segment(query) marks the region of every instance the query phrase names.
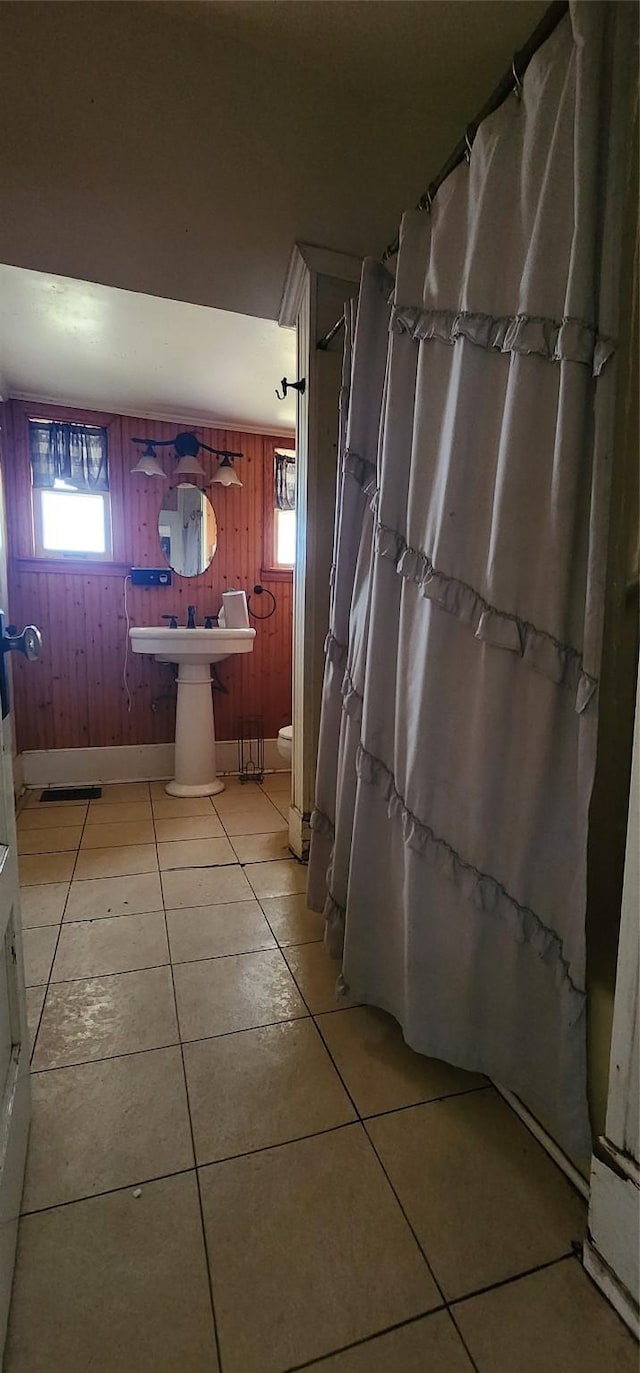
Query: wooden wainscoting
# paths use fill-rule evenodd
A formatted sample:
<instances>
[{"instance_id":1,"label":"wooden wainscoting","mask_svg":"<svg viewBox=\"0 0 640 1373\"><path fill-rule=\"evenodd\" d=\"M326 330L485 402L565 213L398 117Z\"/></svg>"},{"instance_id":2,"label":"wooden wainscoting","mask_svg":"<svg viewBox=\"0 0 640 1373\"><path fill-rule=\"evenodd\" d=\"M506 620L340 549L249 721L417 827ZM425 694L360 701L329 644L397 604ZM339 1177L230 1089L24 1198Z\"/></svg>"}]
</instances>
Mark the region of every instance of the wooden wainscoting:
<instances>
[{"instance_id":1,"label":"wooden wainscoting","mask_svg":"<svg viewBox=\"0 0 640 1373\"><path fill-rule=\"evenodd\" d=\"M15 712L18 750L171 742L174 730L174 672L170 666L129 653L128 676L132 702L129 712L123 678L126 631L124 577L131 566L163 566L157 531L157 515L169 483L129 473L137 458L131 436L168 438L187 426L13 401L6 408L5 454L10 556L10 617L16 624L36 623L43 633L43 660L31 665L13 654ZM249 590L260 580L277 598L274 616L255 623L257 631L253 653L221 663L218 674L230 694L215 693L216 731L220 739L236 738L240 715L263 715L265 737L275 737L280 727L291 720L292 579L262 580L264 469L273 448L286 442L283 437L198 428L194 430L204 443L244 453L237 465L243 488L214 486L209 491L218 521L218 551L209 570L198 578L174 578L172 588L127 587L129 614L133 624L159 624L161 615L175 611L184 624L189 604L196 604L200 624L206 613L218 613L223 591L233 586ZM32 415L108 424L115 563L105 565L35 560L33 554L27 421ZM166 470L170 473L176 460L159 450ZM267 610L267 596L253 600L259 614Z\"/></svg>"}]
</instances>

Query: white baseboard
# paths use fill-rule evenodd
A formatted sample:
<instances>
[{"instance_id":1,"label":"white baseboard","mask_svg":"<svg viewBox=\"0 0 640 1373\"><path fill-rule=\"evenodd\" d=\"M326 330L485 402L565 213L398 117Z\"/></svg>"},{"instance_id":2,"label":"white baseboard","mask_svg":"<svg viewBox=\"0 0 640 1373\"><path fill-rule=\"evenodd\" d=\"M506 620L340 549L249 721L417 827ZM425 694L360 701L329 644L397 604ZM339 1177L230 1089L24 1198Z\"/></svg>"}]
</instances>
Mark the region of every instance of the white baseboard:
<instances>
[{"instance_id":1,"label":"white baseboard","mask_svg":"<svg viewBox=\"0 0 640 1373\"><path fill-rule=\"evenodd\" d=\"M308 862L311 833L309 817L304 815L294 806L289 807L289 840L291 849L302 862Z\"/></svg>"},{"instance_id":2,"label":"white baseboard","mask_svg":"<svg viewBox=\"0 0 640 1373\"><path fill-rule=\"evenodd\" d=\"M586 1269L636 1336L640 1339L640 1319L638 1301L640 1278L639 1238L640 1234L640 1182L638 1164L627 1154L619 1150L604 1136L599 1141L601 1156L593 1155L591 1173L591 1193L588 1236L584 1248L584 1261Z\"/></svg>"},{"instance_id":3,"label":"white baseboard","mask_svg":"<svg viewBox=\"0 0 640 1373\"><path fill-rule=\"evenodd\" d=\"M14 794L17 799L20 796L25 786L24 775L23 756L14 754L12 762L13 776Z\"/></svg>"},{"instance_id":4,"label":"white baseboard","mask_svg":"<svg viewBox=\"0 0 640 1373\"><path fill-rule=\"evenodd\" d=\"M150 745L27 751L22 754L23 775L26 787L88 785L102 783L157 779L171 776L173 771L174 744L154 744Z\"/></svg>"},{"instance_id":5,"label":"white baseboard","mask_svg":"<svg viewBox=\"0 0 640 1373\"><path fill-rule=\"evenodd\" d=\"M589 1182L551 1136L531 1113L518 1096L494 1082L496 1089L511 1107L557 1165L565 1174L574 1186L585 1199L589 1199Z\"/></svg>"},{"instance_id":6,"label":"white baseboard","mask_svg":"<svg viewBox=\"0 0 640 1373\"><path fill-rule=\"evenodd\" d=\"M583 1244L583 1261L585 1270L620 1316L637 1340L640 1340L640 1318L638 1305L613 1271L602 1257L589 1237Z\"/></svg>"},{"instance_id":7,"label":"white baseboard","mask_svg":"<svg viewBox=\"0 0 640 1373\"><path fill-rule=\"evenodd\" d=\"M174 744L148 744L107 747L25 751L14 762L14 776L20 772L25 787L88 785L103 783L164 779L173 776ZM222 774L232 775L238 773L238 745L236 740L216 742L217 771ZM279 753L276 739L265 740L265 771L288 770L286 762Z\"/></svg>"}]
</instances>

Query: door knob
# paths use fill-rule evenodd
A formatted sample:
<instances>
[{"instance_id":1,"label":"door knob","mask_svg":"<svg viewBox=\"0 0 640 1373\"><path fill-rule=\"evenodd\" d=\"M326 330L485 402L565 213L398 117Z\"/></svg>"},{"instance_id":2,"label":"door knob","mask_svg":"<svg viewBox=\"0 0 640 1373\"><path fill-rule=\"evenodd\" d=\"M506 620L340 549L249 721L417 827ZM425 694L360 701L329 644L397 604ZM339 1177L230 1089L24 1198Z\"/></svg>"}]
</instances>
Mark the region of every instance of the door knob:
<instances>
[{"instance_id":1,"label":"door knob","mask_svg":"<svg viewBox=\"0 0 640 1373\"><path fill-rule=\"evenodd\" d=\"M21 653L30 661L36 661L41 657L42 649L42 637L39 629L32 625L26 626L22 633L18 633L17 627L11 623L5 630L5 619L4 614L0 609L0 709L3 720L9 714L10 708L8 680L5 663L5 655L11 651L17 651Z\"/></svg>"},{"instance_id":2,"label":"door knob","mask_svg":"<svg viewBox=\"0 0 640 1373\"><path fill-rule=\"evenodd\" d=\"M12 651L19 651L30 661L36 661L41 657L42 647L42 637L38 628L32 625L26 626L20 635L15 625L9 625L3 634L0 646L3 654Z\"/></svg>"}]
</instances>

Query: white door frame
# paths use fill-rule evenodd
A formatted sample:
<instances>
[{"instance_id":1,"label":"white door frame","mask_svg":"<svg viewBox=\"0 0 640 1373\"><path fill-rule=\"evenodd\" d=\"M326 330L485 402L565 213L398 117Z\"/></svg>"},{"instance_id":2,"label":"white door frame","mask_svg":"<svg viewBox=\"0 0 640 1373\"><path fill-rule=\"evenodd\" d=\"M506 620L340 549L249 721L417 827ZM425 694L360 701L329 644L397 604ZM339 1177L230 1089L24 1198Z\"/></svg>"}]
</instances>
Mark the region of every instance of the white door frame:
<instances>
[{"instance_id":1,"label":"white door frame","mask_svg":"<svg viewBox=\"0 0 640 1373\"><path fill-rule=\"evenodd\" d=\"M640 830L640 668L639 664L632 770L616 984L605 1134L600 1138L592 1159L588 1236L584 1246L584 1266L639 1339L640 1335L638 1299L640 1276Z\"/></svg>"},{"instance_id":2,"label":"white door frame","mask_svg":"<svg viewBox=\"0 0 640 1373\"><path fill-rule=\"evenodd\" d=\"M3 1079L0 1110L0 1358L4 1346L11 1292L30 1117L29 1040L27 1027L19 895L13 768L13 731L10 714L0 724L0 1018L2 1053L0 1060L0 1075ZM6 532L0 467L0 607L7 613Z\"/></svg>"},{"instance_id":3,"label":"white door frame","mask_svg":"<svg viewBox=\"0 0 640 1373\"><path fill-rule=\"evenodd\" d=\"M316 767L324 662L324 643L328 628L336 491L339 399L342 365L342 338L337 339L333 350L317 350L317 339L330 329L342 313L346 299L357 296L362 261L354 256L296 243L290 259L279 316L280 326L296 327L298 378L305 377L305 394L298 394L296 426L297 481L296 562L294 574L292 800L289 815L289 844L302 860L308 856L310 833L309 822L314 800Z\"/></svg>"}]
</instances>

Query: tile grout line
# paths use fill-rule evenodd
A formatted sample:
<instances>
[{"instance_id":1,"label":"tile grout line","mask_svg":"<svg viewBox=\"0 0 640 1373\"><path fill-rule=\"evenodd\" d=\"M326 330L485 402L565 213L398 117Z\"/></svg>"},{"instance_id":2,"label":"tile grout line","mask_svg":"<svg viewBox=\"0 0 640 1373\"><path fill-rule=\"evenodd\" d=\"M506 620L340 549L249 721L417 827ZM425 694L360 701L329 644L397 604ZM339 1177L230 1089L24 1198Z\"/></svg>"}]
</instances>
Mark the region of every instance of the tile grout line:
<instances>
[{"instance_id":1,"label":"tile grout line","mask_svg":"<svg viewBox=\"0 0 640 1373\"><path fill-rule=\"evenodd\" d=\"M414 1227L408 1216L404 1206L374 1143L366 1127L365 1121L360 1122L365 1135L395 1197L399 1207L412 1234L429 1272L442 1299L443 1305L448 1306L446 1297L430 1261Z\"/></svg>"},{"instance_id":2,"label":"tile grout line","mask_svg":"<svg viewBox=\"0 0 640 1373\"><path fill-rule=\"evenodd\" d=\"M416 1245L421 1258L427 1269L442 1300L442 1304L446 1305L444 1294L415 1231L409 1220L404 1208L387 1172L367 1131L356 1103L316 1023L315 1018L291 968L291 974L298 989L303 1002L309 1012L310 1017L320 1041L326 1051L346 1094L356 1113L356 1121L351 1123L359 1125L361 1130L381 1169L398 1207L408 1227Z\"/></svg>"},{"instance_id":3,"label":"tile grout line","mask_svg":"<svg viewBox=\"0 0 640 1373\"><path fill-rule=\"evenodd\" d=\"M105 915L81 917L77 920L64 922L67 929L72 928L76 925L94 924L102 920L125 920L145 915L162 914L162 907L158 906L148 910L125 912L109 912ZM286 943L278 939L259 900L255 896L246 899L249 904L254 899L270 929L273 938L279 948L298 948L323 942L321 938L307 938L296 940L288 939ZM168 907L166 912L179 915L186 910L205 910L209 909L222 910L226 907L245 903L243 899L233 902L211 902L191 907ZM200 961L208 961L219 958L240 956L245 953L267 952L275 945L267 945L254 949L238 950L229 954L208 955L203 958L196 958L173 960L177 963L186 963ZM26 929L53 929L63 922L52 920L40 926L30 926ZM31 983L30 988L46 985L43 983ZM332 1014L331 1010L317 1013L320 1014ZM150 874L137 874L137 876L147 876ZM99 880L121 880L108 878ZM337 1008L336 1010L357 1008ZM136 971L141 969L130 969Z\"/></svg>"},{"instance_id":4,"label":"tile grout line","mask_svg":"<svg viewBox=\"0 0 640 1373\"><path fill-rule=\"evenodd\" d=\"M272 859L253 860L245 863L237 859L233 863L198 865L180 865L174 868L165 869L161 870L155 867L147 871L131 873L110 874L85 878L72 878L76 884L92 881L102 881L119 880L129 877L148 877L158 872L161 877L163 872L196 871L209 872L228 867L238 867L242 869L255 866L266 866L270 863L277 862L288 862L300 864L298 860L292 856L284 859ZM21 884L25 890L32 890L36 887L64 884L72 879L63 879L63 882L46 882ZM227 901L218 903L204 902L203 905L215 904L226 905L236 903ZM292 892L280 894L284 896L299 895L303 893ZM258 902L260 899L251 887L252 895ZM89 918L94 919L107 918L98 916ZM39 855L24 855L28 857L41 856ZM264 900L273 898L264 896ZM170 910L181 908L169 907ZM129 847L127 846L112 846L116 847ZM305 941L309 942L322 942L320 941ZM93 852L91 849L84 852ZM246 878L250 885L250 879ZM59 923L54 921L50 924ZM63 851L71 853L73 851Z\"/></svg>"},{"instance_id":5,"label":"tile grout line","mask_svg":"<svg viewBox=\"0 0 640 1373\"><path fill-rule=\"evenodd\" d=\"M34 984L40 986L45 985L45 991L36 1029L33 1038L29 1062L31 1068L45 1008L53 970L64 923L64 919L77 865L85 829L89 819L90 809L90 802L87 801L84 820L82 824L72 871L68 882L67 889L60 920L58 924L58 935L56 940L48 978L46 984ZM147 784L150 800L150 788L148 782Z\"/></svg>"},{"instance_id":6,"label":"tile grout line","mask_svg":"<svg viewBox=\"0 0 640 1373\"><path fill-rule=\"evenodd\" d=\"M450 1318L476 1373L481 1373L457 1317L456 1307L465 1302L476 1298L485 1294L513 1284L546 1269L576 1258L572 1251L529 1269L468 1293L460 1297L451 1299L447 1304L447 1310Z\"/></svg>"},{"instance_id":7,"label":"tile grout line","mask_svg":"<svg viewBox=\"0 0 640 1373\"><path fill-rule=\"evenodd\" d=\"M219 1332L214 1300L212 1275L205 1223L200 1181L198 1169L196 1147L184 1053L171 950L168 922L164 902L164 890L160 879L163 902L163 914L167 944L173 998L179 1042L180 1055L193 1161L193 1168L197 1193L209 1297L215 1349L218 1367L218 1373L222 1373L222 1363ZM157 854L157 837L154 814L153 822Z\"/></svg>"},{"instance_id":8,"label":"tile grout line","mask_svg":"<svg viewBox=\"0 0 640 1373\"><path fill-rule=\"evenodd\" d=\"M51 961L43 999L36 1029L34 1034L29 1061L30 1071L34 1055L51 982L51 978L61 936L64 918L69 898L80 851L80 847L89 812L89 803L87 803L84 820L82 824L73 866L67 887L67 891L63 905L60 921L58 925L58 932Z\"/></svg>"},{"instance_id":9,"label":"tile grout line","mask_svg":"<svg viewBox=\"0 0 640 1373\"><path fill-rule=\"evenodd\" d=\"M453 1309L472 1299L513 1284L532 1275L573 1259L579 1262L576 1252L572 1249L561 1254L501 1279L474 1289L457 1297L454 1297L445 1302L453 1317Z\"/></svg>"},{"instance_id":10,"label":"tile grout line","mask_svg":"<svg viewBox=\"0 0 640 1373\"><path fill-rule=\"evenodd\" d=\"M269 896L255 897L266 923L277 946L283 957L287 970L295 985L299 995L307 1009L308 1014L312 1018L313 1014L291 967L289 963L285 950L289 948L295 948L306 947L311 944L321 943L321 940L305 940L298 942L289 941L285 944L279 940L263 904L264 901L275 899L284 899L289 896L306 895L306 893L284 893L279 897Z\"/></svg>"},{"instance_id":11,"label":"tile grout line","mask_svg":"<svg viewBox=\"0 0 640 1373\"><path fill-rule=\"evenodd\" d=\"M160 1049L179 1047L180 1043L200 1043L210 1039L224 1038L237 1034L245 1034L257 1029L266 1029L277 1025L305 1020L308 1016L288 1017L281 1020L268 1022L259 1025L225 1031L215 1035L195 1036L189 1039L171 1041L167 1043L152 1045L143 1049L126 1051L115 1055L103 1055L97 1058L77 1060L67 1063L55 1064L45 1068L34 1069L35 1074L52 1071L59 1071L72 1067L80 1067L88 1064L109 1061L113 1058L129 1057L141 1053L151 1052ZM167 967L171 965L161 965Z\"/></svg>"},{"instance_id":12,"label":"tile grout line","mask_svg":"<svg viewBox=\"0 0 640 1373\"><path fill-rule=\"evenodd\" d=\"M54 979L50 978L46 986L59 987L66 986L76 982L84 982L122 976L155 970L162 967L168 967L171 959L167 958L163 963L146 964L141 966L116 970L107 973L81 974L69 977ZM66 930L82 924L93 924L93 921L79 922L67 922ZM161 911L139 913L143 915L162 915ZM30 984L35 988L46 984ZM136 917L121 917L125 919Z\"/></svg>"},{"instance_id":13,"label":"tile grout line","mask_svg":"<svg viewBox=\"0 0 640 1373\"><path fill-rule=\"evenodd\" d=\"M446 1308L448 1316L473 1368L474 1373L482 1373L470 1348L467 1340L449 1304Z\"/></svg>"},{"instance_id":14,"label":"tile grout line","mask_svg":"<svg viewBox=\"0 0 640 1373\"><path fill-rule=\"evenodd\" d=\"M393 1324L371 1334L323 1354L311 1358L302 1363L287 1367L282 1373L303 1373L304 1369L312 1368L335 1357L367 1345L375 1340L403 1329L429 1317L446 1311L446 1306L440 1306L417 1314L404 1320Z\"/></svg>"},{"instance_id":15,"label":"tile grout line","mask_svg":"<svg viewBox=\"0 0 640 1373\"><path fill-rule=\"evenodd\" d=\"M209 1159L198 1162L195 1150L195 1138L191 1129L192 1144L194 1151L194 1162L185 1168L172 1169L168 1172L115 1185L96 1193L88 1193L21 1212L22 1215L34 1215L72 1205L82 1201L88 1201L98 1196L106 1196L116 1192L123 1192L139 1185L161 1181L176 1176L202 1171L245 1158L249 1158L329 1134L333 1134L359 1123L355 1121L347 1121L335 1126L332 1126L277 1143L263 1146L215 1159ZM190 1103L187 1085L186 1092L189 1117L190 1117ZM180 1050L180 1044L167 1047ZM183 1059L183 1069L186 1084L186 1072ZM144 1052L162 1052L165 1050L152 1050ZM82 1064L73 1066L91 1066ZM101 1060L111 1062L115 1060Z\"/></svg>"},{"instance_id":16,"label":"tile grout line","mask_svg":"<svg viewBox=\"0 0 640 1373\"><path fill-rule=\"evenodd\" d=\"M85 1059L33 1070L31 1076L38 1076L48 1072L63 1072L70 1069L86 1067L119 1059L137 1056L141 1054L162 1052L168 1049L179 1048L181 1044L198 1044L250 1033L287 1024L298 1024L314 1018L308 1015L283 1020L267 1022L258 1025L223 1032L217 1035L201 1036L148 1047L90 1059ZM435 1098L426 1099L400 1107L392 1107L387 1110L369 1115L360 1116L349 1092L345 1085L345 1092L353 1104L356 1115L354 1119L339 1126L333 1126L312 1133L328 1133L347 1124L365 1123L371 1120L383 1119L387 1116L396 1115L423 1105L435 1105L445 1101L458 1099L486 1089L482 1088L472 1089L468 1092L457 1092ZM258 1153L270 1148L279 1147L279 1145L267 1145L243 1152L249 1154ZM215 1160L211 1160L207 1163L227 1161L231 1158L243 1157L242 1153ZM280 1142L284 1144L296 1141L287 1139ZM331 1057L326 1045L322 1040L323 1047ZM295 1137L299 1139L312 1137L309 1135ZM343 1080L336 1068L343 1086ZM331 1064L335 1067L334 1059Z\"/></svg>"},{"instance_id":17,"label":"tile grout line","mask_svg":"<svg viewBox=\"0 0 640 1373\"><path fill-rule=\"evenodd\" d=\"M133 1189L169 1180L175 1177L186 1176L196 1171L192 1165L186 1168L179 1168L158 1175L138 1177L128 1182L104 1189L97 1192L90 1192L45 1205L31 1208L20 1212L20 1220L28 1217L44 1215L48 1212L62 1210L79 1204L88 1202L115 1194L129 1192Z\"/></svg>"},{"instance_id":18,"label":"tile grout line","mask_svg":"<svg viewBox=\"0 0 640 1373\"><path fill-rule=\"evenodd\" d=\"M492 1084L488 1082L478 1086L442 1094L432 1097L424 1097L417 1101L407 1103L403 1105L389 1108L385 1110L372 1112L360 1117L364 1121L377 1120L392 1114L400 1114L418 1107L436 1105L444 1101L455 1100L492 1089Z\"/></svg>"},{"instance_id":19,"label":"tile grout line","mask_svg":"<svg viewBox=\"0 0 640 1373\"><path fill-rule=\"evenodd\" d=\"M128 1191L134 1187L147 1185L211 1168L221 1164L251 1157L259 1153L274 1151L307 1140L348 1129L361 1122L351 1121L339 1125L271 1145L218 1159L193 1164L188 1167L130 1181L98 1192L85 1194L21 1212L21 1217L38 1215L102 1197ZM507 1277L448 1300L444 1299L439 1305L427 1309L379 1331L374 1331L361 1339L313 1358L300 1365L287 1369L285 1373L296 1373L299 1369L370 1341L380 1336L413 1323L430 1315L446 1311L454 1318L454 1308L474 1299L518 1282L538 1273L567 1262L575 1261L582 1267L575 1252L571 1250Z\"/></svg>"},{"instance_id":20,"label":"tile grout line","mask_svg":"<svg viewBox=\"0 0 640 1373\"><path fill-rule=\"evenodd\" d=\"M42 1004L33 1036L33 1041L30 1052L30 1066L33 1058L50 985L52 985L52 975L64 923L64 919L79 858L82 848L82 843L86 827L91 823L90 803L88 801L85 806L85 815L80 827L80 832L75 851L75 857L72 870L67 883L67 891L63 905L60 920L44 926L30 927L31 928L57 928L58 932L54 948L48 975L46 983L29 984L29 990L35 989L44 986L44 994ZM156 827L156 818L153 806L153 798L150 784L146 782L147 790L147 800L150 807L152 824L154 835L154 844L156 852L156 871L158 872L161 892L164 904L164 895L161 872L159 865L158 842ZM162 913L164 917L165 928L167 940L168 964L152 964L140 969L127 969L123 972L134 972L148 970L153 967L164 966L172 966L168 929L166 918L166 909L163 904ZM68 982L90 980L85 978L63 979L53 982L54 987ZM224 828L222 817L218 816L212 801L210 801L212 810ZM237 858L235 863L226 865L210 865L213 866L242 866ZM92 923L91 916L87 921L67 922L69 924ZM127 913L126 917L124 913L119 917L112 917L108 916L95 918L126 918L133 913ZM120 976L121 972L108 974L98 974L93 976ZM117 876L138 876L147 874L121 874ZM24 804L18 813L29 808ZM109 880L105 878L100 879L91 878L82 880ZM160 913L158 912L138 912L136 914ZM44 882L31 885L52 885ZM85 1061L90 1062L105 1061L94 1059ZM57 1065L59 1066L79 1066L81 1065ZM38 1071L49 1071L53 1069L43 1069ZM260 950L242 952L260 952ZM280 947L276 939L276 947ZM172 872L181 869L171 869ZM254 892L254 899L258 900ZM110 848L119 846L106 846ZM234 904L232 903L218 903L222 904ZM201 960L187 960L191 961L203 961ZM66 852L72 853L73 849ZM58 852L57 849L50 852ZM21 933L24 935L24 928ZM231 841L227 835L228 840Z\"/></svg>"},{"instance_id":21,"label":"tile grout line","mask_svg":"<svg viewBox=\"0 0 640 1373\"><path fill-rule=\"evenodd\" d=\"M398 1107L369 1116L362 1116L358 1110L356 1102L350 1093L345 1081L331 1052L330 1048L321 1036L320 1027L316 1026L321 1038L337 1074L341 1080L343 1086L347 1095L357 1113L357 1123L363 1127L364 1133L386 1178L392 1192L411 1231L428 1270L433 1278L435 1286L442 1298L442 1306L430 1310L446 1310L452 1320L460 1339L476 1373L479 1373L478 1366L475 1360L467 1346L466 1340L461 1332L452 1309L453 1306L459 1306L460 1302L465 1302L476 1296L481 1296L486 1292L492 1292L495 1288L507 1287L513 1282L517 1282L523 1278L530 1277L534 1273L540 1273L540 1271L564 1262L568 1259L575 1258L574 1251L565 1252L552 1259L548 1259L543 1263L539 1263L530 1269L526 1269L513 1274L506 1278L501 1278L495 1282L484 1287L475 1289L471 1292L464 1293L463 1296L447 1298L442 1290L426 1252L416 1233L404 1207L383 1162L367 1129L367 1124L368 1120L374 1120L382 1118L387 1115L396 1115L403 1111L408 1111L417 1105L436 1105L442 1101L448 1101L450 1097L456 1097L471 1096L476 1093L492 1089L493 1083L488 1082L484 1085L476 1087L472 1087L469 1092L462 1092L450 1093L443 1097L431 1097L430 1100L410 1104L405 1107ZM316 1359L310 1359L306 1365L298 1365L293 1369L287 1370L287 1373L297 1373L297 1370L306 1368L316 1362ZM375 1339L375 1334L362 1341L358 1341L358 1343L368 1343L369 1340ZM316 1025L316 1016L312 1014L312 1022ZM346 1125L338 1128L341 1129L346 1129ZM411 1324L411 1321L401 1323L404 1324ZM327 1358L331 1355L323 1355L323 1358ZM348 1011L353 1008L344 1008ZM352 1346L347 1346L347 1348L352 1348Z\"/></svg>"},{"instance_id":22,"label":"tile grout line","mask_svg":"<svg viewBox=\"0 0 640 1373\"><path fill-rule=\"evenodd\" d=\"M188 959L173 959L169 956L164 962L148 964L103 973L83 974L53 980L53 986L59 986L78 981L87 981L109 977L124 976L135 973L154 970L159 967L165 967L172 963L176 966L189 966L195 963L211 963L233 958L241 958L254 956L258 954L283 952L277 943L252 949ZM102 919L113 918L127 920L134 919L138 916L167 914L159 910L145 912L133 913L127 916L102 917ZM67 922L67 928L85 924L95 924L91 919L86 921ZM34 989L49 984L35 983L29 986ZM286 947L306 947L306 945L290 945ZM53 925L40 928L55 928ZM193 909L207 909L205 906ZM202 1036L206 1038L217 1036Z\"/></svg>"},{"instance_id":23,"label":"tile grout line","mask_svg":"<svg viewBox=\"0 0 640 1373\"><path fill-rule=\"evenodd\" d=\"M516 1282L537 1272L575 1257L574 1251L570 1251L527 1269L457 1297L447 1299L426 1252L408 1216L392 1181L373 1141L366 1128L366 1121L377 1117L368 1117L360 1121L367 1137L412 1232L437 1288L443 1299L443 1304L452 1320L456 1330L476 1373L480 1372L456 1319L452 1308L472 1298ZM456 1093L457 1097L474 1094L472 1093ZM437 1102L417 1103L420 1104L437 1104ZM485 1090L487 1088L479 1088L474 1091ZM448 1100L446 1097L438 1100Z\"/></svg>"},{"instance_id":24,"label":"tile grout line","mask_svg":"<svg viewBox=\"0 0 640 1373\"><path fill-rule=\"evenodd\" d=\"M366 1128L365 1122L332 1054L321 1033L320 1028L316 1024L315 1016L310 1012L316 1031L355 1110L357 1118L356 1122L359 1126L382 1171L393 1196L417 1246L420 1255L427 1269L442 1300L442 1304L446 1306L446 1299L428 1258L408 1217L404 1207L379 1156L374 1144Z\"/></svg>"},{"instance_id":25,"label":"tile grout line","mask_svg":"<svg viewBox=\"0 0 640 1373\"><path fill-rule=\"evenodd\" d=\"M65 897L59 922L52 922L52 926L48 926L28 927L31 928L49 928L57 924L58 928L58 936L54 950L49 976L46 984L34 984L40 986L44 985L45 989L39 1014L33 1035L33 1041L30 1047L29 1062L29 1066L30 1076L32 1073L32 1063L45 1006L50 978L60 937L64 915L71 890L72 874L67 883L67 892ZM89 809L89 803L87 803L85 813L85 819L82 825L80 838L81 839ZM17 816L29 808L25 802L17 811ZM19 886L21 886L19 868L19 860L20 856L18 853L18 868ZM24 940L25 929L21 924L21 931L23 942ZM76 852L76 862L79 849L79 842ZM25 986L25 993L32 988ZM54 885L44 883L32 885ZM28 1025L27 1027L27 1033L29 1033Z\"/></svg>"}]
</instances>

